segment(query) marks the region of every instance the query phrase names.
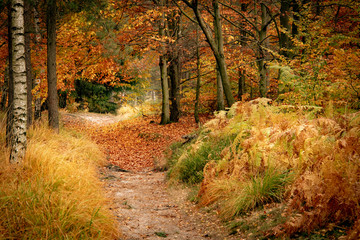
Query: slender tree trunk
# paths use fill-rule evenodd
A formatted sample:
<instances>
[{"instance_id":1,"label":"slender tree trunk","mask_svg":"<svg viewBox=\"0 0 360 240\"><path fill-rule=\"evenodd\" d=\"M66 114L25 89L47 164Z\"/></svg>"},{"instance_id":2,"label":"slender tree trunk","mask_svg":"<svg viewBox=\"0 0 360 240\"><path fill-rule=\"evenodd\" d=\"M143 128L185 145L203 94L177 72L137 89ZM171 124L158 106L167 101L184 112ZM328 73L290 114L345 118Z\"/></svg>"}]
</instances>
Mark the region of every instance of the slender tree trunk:
<instances>
[{"instance_id":1,"label":"slender tree trunk","mask_svg":"<svg viewBox=\"0 0 360 240\"><path fill-rule=\"evenodd\" d=\"M56 7L56 0L49 0L47 4L47 35L48 39L47 40L47 70L48 92L48 114L49 126L56 131L59 131L59 121L58 100L57 87L56 52L56 16L57 12Z\"/></svg>"},{"instance_id":2,"label":"slender tree trunk","mask_svg":"<svg viewBox=\"0 0 360 240\"><path fill-rule=\"evenodd\" d=\"M169 65L169 76L171 84L170 91L170 121L173 122L177 122L179 121L180 113L180 67L179 58L177 54L176 53L174 57L172 60Z\"/></svg>"},{"instance_id":3,"label":"slender tree trunk","mask_svg":"<svg viewBox=\"0 0 360 240\"><path fill-rule=\"evenodd\" d=\"M168 73L170 81L170 122L178 122L180 117L180 89L181 69L181 65L180 50L178 44L179 36L179 32L181 32L181 16L178 12L174 11L167 19L168 27L170 36L172 36L175 41L171 46L171 50L167 52L169 57L170 62L169 67L169 71Z\"/></svg>"},{"instance_id":4,"label":"slender tree trunk","mask_svg":"<svg viewBox=\"0 0 360 240\"><path fill-rule=\"evenodd\" d=\"M216 75L217 93L217 109L218 111L223 110L225 110L224 93L224 91L222 83L221 75L219 70L219 66L217 65L216 71Z\"/></svg>"},{"instance_id":5,"label":"slender tree trunk","mask_svg":"<svg viewBox=\"0 0 360 240\"><path fill-rule=\"evenodd\" d=\"M34 88L38 89L37 90L35 94L34 109L34 117L35 121L40 119L41 117L41 103L40 88L38 87L37 86L41 84L41 80L38 76L34 81ZM36 0L35 3L35 7L33 8L34 18L35 41L35 42L38 47L39 52L42 49L40 43L41 38L40 29L40 23L39 14L37 10L38 5L38 1Z\"/></svg>"},{"instance_id":6,"label":"slender tree trunk","mask_svg":"<svg viewBox=\"0 0 360 240\"><path fill-rule=\"evenodd\" d=\"M266 51L267 43L266 36L267 38L267 28L268 16L265 4L261 4L261 17L262 21L261 28L259 32L259 36L258 51L257 63L259 75L259 88L260 96L262 97L266 97L268 90L269 86L268 75L268 70L266 66L267 55Z\"/></svg>"},{"instance_id":7,"label":"slender tree trunk","mask_svg":"<svg viewBox=\"0 0 360 240\"><path fill-rule=\"evenodd\" d=\"M162 92L162 112L160 125L161 123L162 125L170 123L170 114L169 95L169 91L167 75L167 70L166 57L165 55L161 55L160 58L160 62L159 62L161 78Z\"/></svg>"},{"instance_id":8,"label":"slender tree trunk","mask_svg":"<svg viewBox=\"0 0 360 240\"><path fill-rule=\"evenodd\" d=\"M222 48L219 52L219 47L216 43L209 28L202 17L200 12L198 8L198 1L194 1L190 2L187 0L181 0L185 3L191 8L192 8L198 22L208 42L213 53L217 63L219 67L219 71L221 76L224 92L228 105L231 106L235 101L234 97L233 97L230 83L227 72L224 53ZM212 0L215 11L215 28L217 28L220 33L222 33L220 22L220 16L219 5L218 0ZM218 34L220 38L222 38L222 34Z\"/></svg>"},{"instance_id":9,"label":"slender tree trunk","mask_svg":"<svg viewBox=\"0 0 360 240\"><path fill-rule=\"evenodd\" d=\"M238 88L238 100L241 101L242 101L242 96L246 93L245 84L245 80L246 72L244 68L242 67L240 67L238 71L239 71ZM248 44L246 38L247 32L245 31L246 25L242 20L239 25L240 26L241 26L239 33L239 40L241 44L241 47L245 48L247 45ZM248 3L242 3L240 4L241 10L244 14L245 13L247 9L248 5Z\"/></svg>"},{"instance_id":10,"label":"slender tree trunk","mask_svg":"<svg viewBox=\"0 0 360 240\"><path fill-rule=\"evenodd\" d=\"M30 40L31 42L30 34L32 27L31 23L32 17L31 18L32 14L30 3L28 0L24 1L25 6L24 7L25 35L25 57L26 67L27 89L27 128L31 125L33 120L32 99L33 77L32 70L31 57L31 53Z\"/></svg>"},{"instance_id":11,"label":"slender tree trunk","mask_svg":"<svg viewBox=\"0 0 360 240\"><path fill-rule=\"evenodd\" d=\"M194 110L194 114L195 122L198 123L200 122L199 115L199 104L200 96L201 78L201 66L200 51L199 34L198 29L198 25L196 28L196 47L197 65L197 74L196 89L196 93Z\"/></svg>"},{"instance_id":12,"label":"slender tree trunk","mask_svg":"<svg viewBox=\"0 0 360 240\"><path fill-rule=\"evenodd\" d=\"M241 101L242 101L242 97L244 93L245 94L246 90L245 92L245 70L239 69L239 73L238 90L238 100Z\"/></svg>"},{"instance_id":13,"label":"slender tree trunk","mask_svg":"<svg viewBox=\"0 0 360 240\"><path fill-rule=\"evenodd\" d=\"M170 123L170 115L169 94L169 89L167 76L168 76L167 72L167 68L166 49L164 43L162 43L161 51L162 51L159 61L161 79L162 89L162 109L161 120L160 124L164 125ZM164 0L160 0L160 5L162 13L162 16L160 22L159 31L159 35L161 38L165 36L165 14L164 12L165 2Z\"/></svg>"},{"instance_id":14,"label":"slender tree trunk","mask_svg":"<svg viewBox=\"0 0 360 240\"><path fill-rule=\"evenodd\" d=\"M24 20L24 0L11 0L11 36L12 52L10 61L12 69L12 78L9 80L14 83L13 102L12 107L13 119L11 123L11 140L10 163L20 163L25 156L27 139L26 138L27 107L26 71L25 54Z\"/></svg>"},{"instance_id":15,"label":"slender tree trunk","mask_svg":"<svg viewBox=\"0 0 360 240\"><path fill-rule=\"evenodd\" d=\"M220 80L221 82L223 87L222 91L225 95L227 100L228 105L231 106L235 101L233 96L232 93L230 82L228 78L225 59L224 48L221 20L219 5L218 0L213 0L214 14L214 20L215 36L217 44L218 52L219 55L217 59L217 68L219 72L220 78L218 78L218 84ZM220 107L220 109L224 109L221 102L220 101L218 107ZM221 90L221 89L217 90L220 94ZM221 96L219 96L219 100L221 101Z\"/></svg>"},{"instance_id":16,"label":"slender tree trunk","mask_svg":"<svg viewBox=\"0 0 360 240\"><path fill-rule=\"evenodd\" d=\"M281 0L280 17L280 22L281 32L279 38L281 50L280 48L280 54L281 54L286 57L290 57L293 55L290 50L291 50L292 46L290 38L291 30L291 26L289 22L290 1L293 1L291 0Z\"/></svg>"},{"instance_id":17,"label":"slender tree trunk","mask_svg":"<svg viewBox=\"0 0 360 240\"><path fill-rule=\"evenodd\" d=\"M218 50L220 54L223 53L223 44L222 29L221 22L219 18L220 14L219 7L214 4L215 16L214 18L215 42L217 46ZM218 63L216 65L216 75L217 95L217 109L218 111L226 109L225 108L224 95L224 91L223 84L220 71L220 67Z\"/></svg>"}]
</instances>

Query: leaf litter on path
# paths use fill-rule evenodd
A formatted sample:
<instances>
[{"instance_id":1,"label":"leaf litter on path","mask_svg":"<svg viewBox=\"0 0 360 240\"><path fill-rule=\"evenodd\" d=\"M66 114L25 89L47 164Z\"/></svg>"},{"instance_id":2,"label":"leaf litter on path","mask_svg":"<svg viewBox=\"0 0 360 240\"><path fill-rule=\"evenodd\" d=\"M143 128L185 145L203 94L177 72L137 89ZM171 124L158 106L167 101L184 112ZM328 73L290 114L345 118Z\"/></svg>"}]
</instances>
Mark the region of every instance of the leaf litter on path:
<instances>
[{"instance_id":1,"label":"leaf litter on path","mask_svg":"<svg viewBox=\"0 0 360 240\"><path fill-rule=\"evenodd\" d=\"M182 141L181 137L195 130L198 126L194 121L192 117L182 117L178 123L173 123L165 125L159 125L160 119L156 117L137 118L118 122L113 122L108 118L112 115L104 115L104 121L100 121L100 117L91 113L87 118L85 113L81 113L77 119L77 114L63 114L63 120L66 127L85 132L98 144L99 144L106 155L110 163L118 166L123 169L134 171L146 169L150 169L154 167L154 162L164 157L163 153L167 146L176 141Z\"/></svg>"}]
</instances>

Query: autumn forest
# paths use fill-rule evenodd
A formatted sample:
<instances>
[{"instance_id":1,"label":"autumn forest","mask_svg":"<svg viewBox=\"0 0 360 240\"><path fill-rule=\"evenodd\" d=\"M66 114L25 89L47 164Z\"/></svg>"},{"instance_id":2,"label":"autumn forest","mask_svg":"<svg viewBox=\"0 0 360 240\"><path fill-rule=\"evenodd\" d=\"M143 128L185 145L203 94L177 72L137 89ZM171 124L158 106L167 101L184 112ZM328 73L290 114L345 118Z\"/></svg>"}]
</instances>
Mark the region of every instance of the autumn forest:
<instances>
[{"instance_id":1,"label":"autumn forest","mask_svg":"<svg viewBox=\"0 0 360 240\"><path fill-rule=\"evenodd\" d=\"M182 231L146 229L152 234L117 227L131 225L116 209L137 209L130 206L131 198L118 200L119 208L112 192L121 191L124 186L114 189L121 179L139 176L150 170L154 181L157 175L166 178L165 185L190 188L188 201L220 219L225 230L209 233L187 233L198 239L359 239L360 232L360 2L353 0L91 0L0 0L0 149L2 153L0 159L0 239L156 239L149 236L187 239ZM127 219L137 217L132 213Z\"/></svg>"}]
</instances>

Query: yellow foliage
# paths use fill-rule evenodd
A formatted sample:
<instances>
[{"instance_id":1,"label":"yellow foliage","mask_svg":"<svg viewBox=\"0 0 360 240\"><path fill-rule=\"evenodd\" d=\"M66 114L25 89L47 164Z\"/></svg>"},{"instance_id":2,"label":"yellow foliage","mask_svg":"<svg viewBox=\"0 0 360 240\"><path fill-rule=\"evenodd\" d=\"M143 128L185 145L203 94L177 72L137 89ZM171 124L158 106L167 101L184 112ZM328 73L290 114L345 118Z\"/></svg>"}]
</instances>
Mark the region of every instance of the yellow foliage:
<instances>
[{"instance_id":1,"label":"yellow foliage","mask_svg":"<svg viewBox=\"0 0 360 240\"><path fill-rule=\"evenodd\" d=\"M92 238L111 239L118 235L113 217L109 209L109 204L97 175L97 167L104 163L104 158L96 145L84 137L76 133L64 130L58 135L42 125L29 130L29 140L26 157L21 165L17 166L9 165L6 153L0 157L0 239L88 239ZM4 125L1 129L0 147L3 153L9 151L5 148Z\"/></svg>"}]
</instances>

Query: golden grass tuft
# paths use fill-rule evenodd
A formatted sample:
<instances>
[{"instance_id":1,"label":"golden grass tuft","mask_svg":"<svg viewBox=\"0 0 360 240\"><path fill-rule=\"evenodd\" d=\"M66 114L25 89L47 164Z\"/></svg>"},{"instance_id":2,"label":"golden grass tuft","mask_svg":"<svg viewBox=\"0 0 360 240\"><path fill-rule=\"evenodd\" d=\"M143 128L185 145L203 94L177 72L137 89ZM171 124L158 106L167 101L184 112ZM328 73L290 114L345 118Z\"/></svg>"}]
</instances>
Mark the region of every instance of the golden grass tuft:
<instances>
[{"instance_id":1,"label":"golden grass tuft","mask_svg":"<svg viewBox=\"0 0 360 240\"><path fill-rule=\"evenodd\" d=\"M42 125L30 129L27 153L23 163L18 166L8 164L8 150L5 146L4 124L0 124L0 150L5 153L0 156L0 239L114 239L118 234L113 217L109 209L109 203L105 196L98 177L97 167L104 163L104 157L96 145L83 136L66 130L61 130L60 134L55 134L48 128Z\"/></svg>"}]
</instances>

